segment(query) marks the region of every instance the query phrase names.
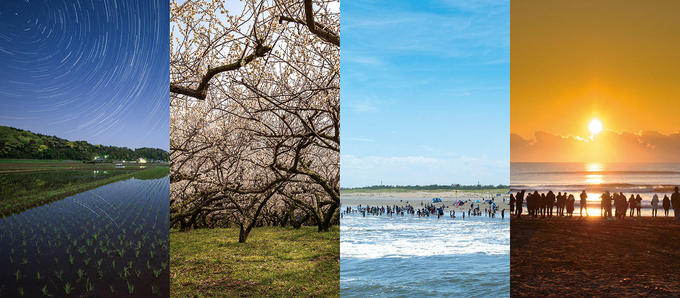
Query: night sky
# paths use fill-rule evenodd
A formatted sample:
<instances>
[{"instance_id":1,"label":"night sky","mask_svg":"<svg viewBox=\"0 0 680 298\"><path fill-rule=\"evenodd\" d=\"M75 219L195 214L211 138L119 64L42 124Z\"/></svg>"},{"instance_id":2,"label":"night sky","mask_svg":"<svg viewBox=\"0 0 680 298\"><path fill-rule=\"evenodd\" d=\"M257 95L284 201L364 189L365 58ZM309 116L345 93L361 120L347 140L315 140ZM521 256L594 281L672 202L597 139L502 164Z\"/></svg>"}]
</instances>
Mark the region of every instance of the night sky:
<instances>
[{"instance_id":1,"label":"night sky","mask_svg":"<svg viewBox=\"0 0 680 298\"><path fill-rule=\"evenodd\" d=\"M84 140L94 144L122 146L133 148L148 147L169 149L169 7L166 0L39 0L1 0L0 5L0 124L72 140Z\"/></svg>"}]
</instances>

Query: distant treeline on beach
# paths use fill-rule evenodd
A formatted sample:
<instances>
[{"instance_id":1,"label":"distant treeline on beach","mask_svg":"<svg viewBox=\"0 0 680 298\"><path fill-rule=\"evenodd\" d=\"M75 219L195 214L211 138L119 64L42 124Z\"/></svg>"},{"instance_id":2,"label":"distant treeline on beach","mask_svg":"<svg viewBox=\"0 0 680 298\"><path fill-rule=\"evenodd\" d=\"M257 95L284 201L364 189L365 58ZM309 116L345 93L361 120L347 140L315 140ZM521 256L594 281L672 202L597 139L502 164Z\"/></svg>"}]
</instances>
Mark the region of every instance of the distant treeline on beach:
<instances>
[{"instance_id":1,"label":"distant treeline on beach","mask_svg":"<svg viewBox=\"0 0 680 298\"><path fill-rule=\"evenodd\" d=\"M479 184L475 185L463 185L459 184L443 185L433 184L431 185L408 185L404 186L400 185L376 185L370 186L349 188L341 187L341 191L344 190L360 191L365 190L370 190L407 191L440 191L471 190L503 189L509 189L509 186L500 184L498 185L483 185Z\"/></svg>"},{"instance_id":2,"label":"distant treeline on beach","mask_svg":"<svg viewBox=\"0 0 680 298\"><path fill-rule=\"evenodd\" d=\"M29 131L6 126L0 126L0 158L27 159L52 159L75 160L91 160L97 157L108 160L134 160L140 158L144 158L150 160L156 160L169 161L169 153L165 150L154 148L142 148L132 149L124 147L93 145L85 141L70 141L54 136L50 136L34 133Z\"/></svg>"}]
</instances>

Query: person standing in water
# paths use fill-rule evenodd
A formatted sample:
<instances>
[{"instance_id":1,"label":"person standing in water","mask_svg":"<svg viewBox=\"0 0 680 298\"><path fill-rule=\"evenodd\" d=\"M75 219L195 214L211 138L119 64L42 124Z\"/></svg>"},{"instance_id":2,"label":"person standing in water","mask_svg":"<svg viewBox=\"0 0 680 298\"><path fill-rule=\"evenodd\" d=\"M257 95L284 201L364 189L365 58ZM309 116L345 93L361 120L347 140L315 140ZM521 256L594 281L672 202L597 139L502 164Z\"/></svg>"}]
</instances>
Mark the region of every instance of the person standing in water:
<instances>
[{"instance_id":1,"label":"person standing in water","mask_svg":"<svg viewBox=\"0 0 680 298\"><path fill-rule=\"evenodd\" d=\"M586 214L588 217L587 204L587 195L585 190L584 189L580 195L580 215L583 216L583 211L584 209L586 210Z\"/></svg>"},{"instance_id":2,"label":"person standing in water","mask_svg":"<svg viewBox=\"0 0 680 298\"><path fill-rule=\"evenodd\" d=\"M657 213L659 200L658 195L655 193L651 201L652 211L652 216L653 218L657 217Z\"/></svg>"},{"instance_id":3,"label":"person standing in water","mask_svg":"<svg viewBox=\"0 0 680 298\"><path fill-rule=\"evenodd\" d=\"M638 193L636 196L636 204L637 216L640 217L641 215L642 198Z\"/></svg>"}]
</instances>

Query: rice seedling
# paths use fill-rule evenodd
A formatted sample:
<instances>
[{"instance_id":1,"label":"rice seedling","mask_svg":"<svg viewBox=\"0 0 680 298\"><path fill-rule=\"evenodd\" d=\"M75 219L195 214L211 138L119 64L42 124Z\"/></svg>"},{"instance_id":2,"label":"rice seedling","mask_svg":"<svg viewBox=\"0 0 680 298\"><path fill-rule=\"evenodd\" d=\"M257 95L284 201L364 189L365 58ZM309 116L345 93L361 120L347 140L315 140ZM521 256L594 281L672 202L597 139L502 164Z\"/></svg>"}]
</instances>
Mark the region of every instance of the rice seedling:
<instances>
[{"instance_id":1,"label":"rice seedling","mask_svg":"<svg viewBox=\"0 0 680 298\"><path fill-rule=\"evenodd\" d=\"M89 292L95 289L94 288L94 287L91 282L89 278L87 278L86 285L86 291Z\"/></svg>"},{"instance_id":2,"label":"rice seedling","mask_svg":"<svg viewBox=\"0 0 680 298\"><path fill-rule=\"evenodd\" d=\"M129 283L131 282L126 282L127 284L128 292L131 296L134 292L134 284Z\"/></svg>"},{"instance_id":3,"label":"rice seedling","mask_svg":"<svg viewBox=\"0 0 680 298\"><path fill-rule=\"evenodd\" d=\"M138 180L119 185L112 184L95 191L104 201L86 192L14 215L0 219L0 254L8 268L2 268L14 274L10 281L0 281L0 289L8 287L16 292L11 293L5 292L8 296L82 296L99 295L108 288L109 296L122 296L120 291L133 295L144 293L161 294L161 272L169 265L160 264L167 248L159 244L167 240L167 232L159 233L150 228L168 229L162 222L167 220L167 210L159 207L168 203L168 181L166 177L162 182L156 181L152 184L146 181ZM111 278L120 275L121 280L105 281L104 277ZM95 213L85 210L82 204L90 207ZM35 284L30 290L22 285ZM155 267L157 278L152 274ZM96 213L105 211L106 215Z\"/></svg>"}]
</instances>

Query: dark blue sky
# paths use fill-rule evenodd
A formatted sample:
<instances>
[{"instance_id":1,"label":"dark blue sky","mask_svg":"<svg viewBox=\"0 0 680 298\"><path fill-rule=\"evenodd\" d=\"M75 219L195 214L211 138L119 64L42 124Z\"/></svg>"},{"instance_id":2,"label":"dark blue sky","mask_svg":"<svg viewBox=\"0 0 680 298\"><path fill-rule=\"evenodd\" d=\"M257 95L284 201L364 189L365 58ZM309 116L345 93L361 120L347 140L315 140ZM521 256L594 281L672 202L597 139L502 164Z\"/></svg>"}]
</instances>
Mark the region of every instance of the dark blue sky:
<instances>
[{"instance_id":1,"label":"dark blue sky","mask_svg":"<svg viewBox=\"0 0 680 298\"><path fill-rule=\"evenodd\" d=\"M149 147L169 149L169 4L163 0L100 0L94 1L64 0L2 0L0 4L0 125L6 125L73 140L83 140L96 144L123 146L132 148Z\"/></svg>"}]
</instances>

